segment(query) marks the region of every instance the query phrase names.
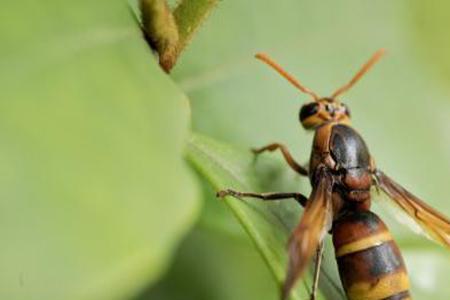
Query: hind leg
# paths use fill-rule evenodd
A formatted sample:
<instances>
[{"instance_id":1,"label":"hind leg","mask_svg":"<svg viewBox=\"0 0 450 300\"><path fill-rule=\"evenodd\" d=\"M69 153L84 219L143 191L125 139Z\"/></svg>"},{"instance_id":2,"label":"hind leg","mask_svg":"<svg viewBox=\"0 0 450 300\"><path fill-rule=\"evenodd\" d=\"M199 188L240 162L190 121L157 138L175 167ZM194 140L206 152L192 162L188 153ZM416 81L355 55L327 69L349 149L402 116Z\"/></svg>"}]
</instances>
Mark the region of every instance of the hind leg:
<instances>
[{"instance_id":1,"label":"hind leg","mask_svg":"<svg viewBox=\"0 0 450 300\"><path fill-rule=\"evenodd\" d=\"M314 278L310 300L315 300L317 292L320 274L320 270L322 259L323 252L324 246L323 242L322 242L317 249L315 264Z\"/></svg>"}]
</instances>

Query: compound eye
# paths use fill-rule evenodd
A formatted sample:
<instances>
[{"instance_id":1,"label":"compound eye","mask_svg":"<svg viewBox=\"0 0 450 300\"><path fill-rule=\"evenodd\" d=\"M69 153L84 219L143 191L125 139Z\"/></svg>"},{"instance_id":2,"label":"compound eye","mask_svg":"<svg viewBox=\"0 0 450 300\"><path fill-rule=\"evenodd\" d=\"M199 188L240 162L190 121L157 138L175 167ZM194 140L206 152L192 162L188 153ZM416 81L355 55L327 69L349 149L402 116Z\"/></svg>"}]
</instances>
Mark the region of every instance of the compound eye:
<instances>
[{"instance_id":1,"label":"compound eye","mask_svg":"<svg viewBox=\"0 0 450 300\"><path fill-rule=\"evenodd\" d=\"M344 113L349 117L351 116L351 114L350 110L348 106L344 104L342 104L342 105L344 109Z\"/></svg>"},{"instance_id":2,"label":"compound eye","mask_svg":"<svg viewBox=\"0 0 450 300\"><path fill-rule=\"evenodd\" d=\"M303 105L300 111L299 118L301 122L302 122L309 117L310 117L316 114L319 110L319 104L315 102L314 102L307 104Z\"/></svg>"}]
</instances>

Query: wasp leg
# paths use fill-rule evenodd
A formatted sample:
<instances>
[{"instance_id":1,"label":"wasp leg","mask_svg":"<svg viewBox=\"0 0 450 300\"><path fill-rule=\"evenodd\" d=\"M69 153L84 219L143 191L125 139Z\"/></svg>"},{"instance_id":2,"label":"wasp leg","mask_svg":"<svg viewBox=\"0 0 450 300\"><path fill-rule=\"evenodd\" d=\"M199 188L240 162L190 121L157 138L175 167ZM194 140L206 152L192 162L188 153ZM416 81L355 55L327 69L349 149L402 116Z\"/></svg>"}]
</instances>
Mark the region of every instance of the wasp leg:
<instances>
[{"instance_id":1,"label":"wasp leg","mask_svg":"<svg viewBox=\"0 0 450 300\"><path fill-rule=\"evenodd\" d=\"M315 265L314 278L311 295L311 300L315 300L317 292L320 274L320 270L322 259L324 246L323 242L322 242L317 249L316 256Z\"/></svg>"},{"instance_id":2,"label":"wasp leg","mask_svg":"<svg viewBox=\"0 0 450 300\"><path fill-rule=\"evenodd\" d=\"M301 175L308 176L308 170L296 162L285 145L277 143L273 143L268 145L261 148L253 148L252 151L255 155L257 155L263 152L268 151L272 152L278 149L281 151L286 161L292 169Z\"/></svg>"},{"instance_id":3,"label":"wasp leg","mask_svg":"<svg viewBox=\"0 0 450 300\"><path fill-rule=\"evenodd\" d=\"M264 193L242 192L237 191L229 189L225 189L217 192L216 195L217 197L222 198L226 196L232 196L238 198L243 197L247 197L256 198L269 201L272 200L279 200L292 198L296 200L300 205L305 206L307 201L307 197L299 193L290 193L278 192Z\"/></svg>"}]
</instances>

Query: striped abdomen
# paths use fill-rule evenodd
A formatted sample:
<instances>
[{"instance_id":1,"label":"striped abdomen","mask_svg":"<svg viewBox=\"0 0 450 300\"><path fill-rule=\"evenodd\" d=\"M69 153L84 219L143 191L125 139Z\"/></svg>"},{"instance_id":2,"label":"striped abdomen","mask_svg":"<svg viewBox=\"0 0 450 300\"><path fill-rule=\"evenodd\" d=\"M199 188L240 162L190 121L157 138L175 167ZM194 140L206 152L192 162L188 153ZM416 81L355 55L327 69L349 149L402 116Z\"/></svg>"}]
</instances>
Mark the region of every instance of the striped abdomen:
<instances>
[{"instance_id":1,"label":"striped abdomen","mask_svg":"<svg viewBox=\"0 0 450 300\"><path fill-rule=\"evenodd\" d=\"M397 246L385 225L378 216L368 210L361 212L352 212L338 219L333 225L333 239L339 271L342 283L349 300L402 300L411 299L409 292L409 282L406 269L400 252Z\"/></svg>"}]
</instances>

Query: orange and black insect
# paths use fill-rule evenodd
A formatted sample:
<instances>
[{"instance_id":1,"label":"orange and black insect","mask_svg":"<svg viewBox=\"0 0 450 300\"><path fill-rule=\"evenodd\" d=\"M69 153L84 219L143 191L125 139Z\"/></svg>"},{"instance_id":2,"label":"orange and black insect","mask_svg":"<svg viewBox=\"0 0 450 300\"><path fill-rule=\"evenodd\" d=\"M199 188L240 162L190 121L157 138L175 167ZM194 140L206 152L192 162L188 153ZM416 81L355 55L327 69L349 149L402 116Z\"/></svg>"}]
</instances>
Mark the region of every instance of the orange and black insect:
<instances>
[{"instance_id":1,"label":"orange and black insect","mask_svg":"<svg viewBox=\"0 0 450 300\"><path fill-rule=\"evenodd\" d=\"M421 227L428 236L450 249L450 220L413 195L377 168L364 140L350 124L350 110L337 98L351 88L380 58L384 52L382 48L375 53L349 82L340 88L329 97L320 97L306 87L285 71L265 54L259 54L255 56L273 68L301 91L314 99L300 108L299 119L305 129L314 131L315 135L308 168L303 167L295 161L284 144L274 143L252 151L257 154L267 151L280 150L290 167L301 175L308 176L313 189L309 197L296 193L264 193L240 192L229 189L218 191L218 196L251 197L267 200L275 200L293 198L305 207L303 214L289 241L289 261L287 274L282 291L282 299L286 299L298 278L301 277L311 259L316 254L315 273L311 299L315 299L323 247L323 239L328 231L332 234L339 271L342 283L349 300L391 300L410 299L408 275L400 251L383 222L377 215L370 211L372 188L383 191L394 204Z\"/></svg>"}]
</instances>

